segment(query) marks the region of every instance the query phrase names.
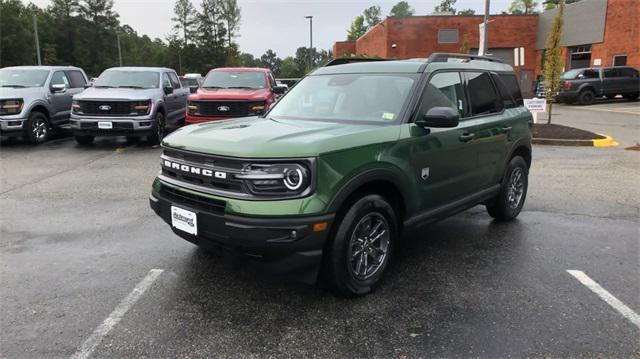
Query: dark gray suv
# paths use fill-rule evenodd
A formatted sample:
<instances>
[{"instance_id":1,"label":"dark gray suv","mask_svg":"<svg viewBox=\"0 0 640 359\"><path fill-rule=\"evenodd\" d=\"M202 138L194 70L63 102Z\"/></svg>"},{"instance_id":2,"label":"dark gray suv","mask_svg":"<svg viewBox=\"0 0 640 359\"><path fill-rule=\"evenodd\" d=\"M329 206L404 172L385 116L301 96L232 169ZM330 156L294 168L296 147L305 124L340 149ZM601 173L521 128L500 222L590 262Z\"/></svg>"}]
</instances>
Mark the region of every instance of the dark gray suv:
<instances>
[{"instance_id":1,"label":"dark gray suv","mask_svg":"<svg viewBox=\"0 0 640 359\"><path fill-rule=\"evenodd\" d=\"M37 66L19 66L0 69L0 136L23 137L31 143L40 143L47 140L52 129L68 124L73 96L83 91L87 81L87 77L82 69L75 67Z\"/></svg>"},{"instance_id":2,"label":"dark gray suv","mask_svg":"<svg viewBox=\"0 0 640 359\"><path fill-rule=\"evenodd\" d=\"M187 99L190 90L182 86L174 70L166 68L134 67L118 67L105 70L91 87L73 98L71 125L76 141L85 145L92 143L95 136L126 136L131 139L145 136L151 144L160 144L167 127L176 127L184 123Z\"/></svg>"}]
</instances>

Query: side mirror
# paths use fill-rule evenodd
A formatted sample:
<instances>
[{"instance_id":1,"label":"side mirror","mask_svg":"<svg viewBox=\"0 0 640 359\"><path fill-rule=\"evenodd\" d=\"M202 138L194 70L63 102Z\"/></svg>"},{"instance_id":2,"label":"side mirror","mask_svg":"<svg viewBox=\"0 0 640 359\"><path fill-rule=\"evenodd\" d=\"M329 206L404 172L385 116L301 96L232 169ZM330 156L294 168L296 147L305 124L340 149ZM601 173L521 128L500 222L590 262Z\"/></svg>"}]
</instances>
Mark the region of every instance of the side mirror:
<instances>
[{"instance_id":1,"label":"side mirror","mask_svg":"<svg viewBox=\"0 0 640 359\"><path fill-rule=\"evenodd\" d=\"M415 124L423 128L451 128L456 127L459 123L459 115L458 111L452 108L448 107L434 107L427 112L422 118L416 119Z\"/></svg>"},{"instance_id":2,"label":"side mirror","mask_svg":"<svg viewBox=\"0 0 640 359\"><path fill-rule=\"evenodd\" d=\"M192 94L197 92L198 88L199 87L194 86L193 87L189 87L190 93L192 93Z\"/></svg>"},{"instance_id":3,"label":"side mirror","mask_svg":"<svg viewBox=\"0 0 640 359\"><path fill-rule=\"evenodd\" d=\"M579 79L583 79L585 77L584 74L580 74L576 77Z\"/></svg>"},{"instance_id":4,"label":"side mirror","mask_svg":"<svg viewBox=\"0 0 640 359\"><path fill-rule=\"evenodd\" d=\"M287 90L288 89L284 86L274 86L272 89L274 94L278 94L279 95L284 94Z\"/></svg>"},{"instance_id":5,"label":"side mirror","mask_svg":"<svg viewBox=\"0 0 640 359\"><path fill-rule=\"evenodd\" d=\"M87 82L86 84L85 82L84 88L86 89L92 87L93 87L94 83L93 85L93 82Z\"/></svg>"},{"instance_id":6,"label":"side mirror","mask_svg":"<svg viewBox=\"0 0 640 359\"><path fill-rule=\"evenodd\" d=\"M173 87L163 87L164 92L167 96L168 95L173 93Z\"/></svg>"},{"instance_id":7,"label":"side mirror","mask_svg":"<svg viewBox=\"0 0 640 359\"><path fill-rule=\"evenodd\" d=\"M66 91L66 85L62 84L55 84L51 85L51 92L54 93L58 93Z\"/></svg>"}]
</instances>

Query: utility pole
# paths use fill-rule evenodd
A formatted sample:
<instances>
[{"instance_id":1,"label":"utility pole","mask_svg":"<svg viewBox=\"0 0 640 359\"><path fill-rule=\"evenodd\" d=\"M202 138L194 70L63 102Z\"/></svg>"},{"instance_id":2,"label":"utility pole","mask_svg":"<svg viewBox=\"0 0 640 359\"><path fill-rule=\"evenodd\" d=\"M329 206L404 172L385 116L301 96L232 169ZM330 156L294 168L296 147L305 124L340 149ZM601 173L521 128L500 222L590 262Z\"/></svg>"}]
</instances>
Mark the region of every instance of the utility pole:
<instances>
[{"instance_id":1,"label":"utility pole","mask_svg":"<svg viewBox=\"0 0 640 359\"><path fill-rule=\"evenodd\" d=\"M34 27L35 43L36 47L37 57L38 66L41 66L42 64L40 52L40 48L38 32L37 20L35 12L33 14L33 23Z\"/></svg>"},{"instance_id":2,"label":"utility pole","mask_svg":"<svg viewBox=\"0 0 640 359\"><path fill-rule=\"evenodd\" d=\"M310 72L313 67L313 20L313 16L305 16L306 19L309 19L310 29L310 38L309 57L309 70Z\"/></svg>"},{"instance_id":3,"label":"utility pole","mask_svg":"<svg viewBox=\"0 0 640 359\"><path fill-rule=\"evenodd\" d=\"M490 0L485 0L485 4L484 23L484 54L481 55L486 55L489 51L489 40L488 42L489 36L489 26L490 4Z\"/></svg>"},{"instance_id":4,"label":"utility pole","mask_svg":"<svg viewBox=\"0 0 640 359\"><path fill-rule=\"evenodd\" d=\"M118 50L119 62L119 66L121 67L123 66L122 57L121 47L120 36L121 35L117 34L117 42Z\"/></svg>"}]
</instances>

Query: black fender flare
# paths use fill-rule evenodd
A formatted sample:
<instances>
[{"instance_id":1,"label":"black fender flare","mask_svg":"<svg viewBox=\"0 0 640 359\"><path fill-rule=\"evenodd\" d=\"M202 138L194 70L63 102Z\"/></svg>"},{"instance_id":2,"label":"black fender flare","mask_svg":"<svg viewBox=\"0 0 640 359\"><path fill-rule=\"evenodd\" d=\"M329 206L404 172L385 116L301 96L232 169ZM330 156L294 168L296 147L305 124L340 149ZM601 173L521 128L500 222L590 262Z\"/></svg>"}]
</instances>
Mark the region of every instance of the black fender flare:
<instances>
[{"instance_id":1,"label":"black fender flare","mask_svg":"<svg viewBox=\"0 0 640 359\"><path fill-rule=\"evenodd\" d=\"M528 150L532 160L533 155L532 150L531 138L520 138L514 142L509 151L508 156L506 156L505 161L503 164L503 172L506 167L516 151L520 148L524 147ZM528 163L529 167L530 167L531 163Z\"/></svg>"},{"instance_id":2,"label":"black fender flare","mask_svg":"<svg viewBox=\"0 0 640 359\"><path fill-rule=\"evenodd\" d=\"M40 107L44 108L45 110L45 117L46 115L49 120L51 118L52 110L51 105L46 102L42 100L38 100L30 104L28 109L25 113L27 114L27 117L31 115L35 108Z\"/></svg>"}]
</instances>

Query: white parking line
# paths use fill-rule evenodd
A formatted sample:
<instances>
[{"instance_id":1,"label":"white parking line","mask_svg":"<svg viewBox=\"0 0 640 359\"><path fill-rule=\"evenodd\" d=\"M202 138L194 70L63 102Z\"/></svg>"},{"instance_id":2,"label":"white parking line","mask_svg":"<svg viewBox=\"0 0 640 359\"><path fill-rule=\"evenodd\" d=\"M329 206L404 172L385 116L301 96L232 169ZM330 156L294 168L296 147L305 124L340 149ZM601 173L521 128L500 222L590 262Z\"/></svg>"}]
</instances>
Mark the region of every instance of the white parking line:
<instances>
[{"instance_id":1,"label":"white parking line","mask_svg":"<svg viewBox=\"0 0 640 359\"><path fill-rule=\"evenodd\" d=\"M567 270L567 272L573 276L584 285L597 295L608 304L639 328L640 328L640 316L622 302L607 291L594 281L587 275L584 272L576 270Z\"/></svg>"},{"instance_id":2,"label":"white parking line","mask_svg":"<svg viewBox=\"0 0 640 359\"><path fill-rule=\"evenodd\" d=\"M123 317L126 313L140 298L153 283L163 271L162 269L152 269L138 285L130 292L128 296L124 298L114 310L94 331L91 335L82 345L78 351L71 356L71 359L84 359L88 358L103 339Z\"/></svg>"}]
</instances>

